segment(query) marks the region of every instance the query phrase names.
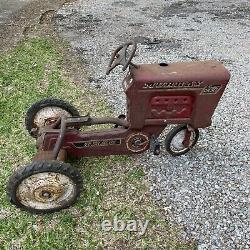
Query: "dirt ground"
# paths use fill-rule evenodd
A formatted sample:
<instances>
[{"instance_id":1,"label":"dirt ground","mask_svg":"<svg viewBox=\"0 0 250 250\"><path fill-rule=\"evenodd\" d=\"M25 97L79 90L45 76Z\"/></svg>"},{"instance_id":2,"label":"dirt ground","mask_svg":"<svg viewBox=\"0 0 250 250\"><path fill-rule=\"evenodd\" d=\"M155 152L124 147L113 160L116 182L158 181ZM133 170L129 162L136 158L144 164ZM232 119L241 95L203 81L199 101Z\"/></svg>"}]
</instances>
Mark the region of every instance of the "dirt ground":
<instances>
[{"instance_id":1,"label":"dirt ground","mask_svg":"<svg viewBox=\"0 0 250 250\"><path fill-rule=\"evenodd\" d=\"M55 0L51 1L47 0L42 1L32 0L19 1L17 0L11 0L9 1L4 1L0 2L0 52L3 52L15 46L20 39L24 38L32 27L33 27L37 24L43 24L50 15L58 9L64 4L68 2L73 2L66 0Z\"/></svg>"}]
</instances>

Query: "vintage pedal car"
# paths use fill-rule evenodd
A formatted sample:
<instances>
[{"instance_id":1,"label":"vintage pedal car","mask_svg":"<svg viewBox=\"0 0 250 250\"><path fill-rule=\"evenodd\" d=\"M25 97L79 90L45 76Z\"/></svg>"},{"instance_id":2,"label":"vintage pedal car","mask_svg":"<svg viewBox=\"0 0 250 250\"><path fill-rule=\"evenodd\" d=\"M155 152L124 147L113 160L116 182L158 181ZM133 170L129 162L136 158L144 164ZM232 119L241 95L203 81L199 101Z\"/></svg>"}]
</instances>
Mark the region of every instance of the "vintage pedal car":
<instances>
[{"instance_id":1,"label":"vintage pedal car","mask_svg":"<svg viewBox=\"0 0 250 250\"><path fill-rule=\"evenodd\" d=\"M82 178L78 170L65 162L68 155L79 157L114 155L126 155L142 153L150 148L155 155L160 154L160 145L158 138L168 124L180 124L169 132L165 139L165 146L167 151L174 156L185 154L196 144L199 136L198 128L204 128L211 125L211 118L225 89L230 77L228 70L218 61L201 61L136 65L131 61L136 51L136 43L130 42L118 47L113 54L107 70L108 75L117 65L122 65L125 71L129 66L129 70L122 84L127 100L127 115L121 115L117 118L111 117L96 118L89 115L81 116L75 108L65 101L49 98L33 104L28 111L26 117L26 128L31 135L36 138L38 151L34 158L32 163L19 169L11 176L7 186L7 190L10 201L20 208L36 213L54 212L70 206L75 202L79 195L82 187ZM97 124L114 124L113 128L88 131L80 131L79 128L83 126L89 126Z\"/></svg>"}]
</instances>

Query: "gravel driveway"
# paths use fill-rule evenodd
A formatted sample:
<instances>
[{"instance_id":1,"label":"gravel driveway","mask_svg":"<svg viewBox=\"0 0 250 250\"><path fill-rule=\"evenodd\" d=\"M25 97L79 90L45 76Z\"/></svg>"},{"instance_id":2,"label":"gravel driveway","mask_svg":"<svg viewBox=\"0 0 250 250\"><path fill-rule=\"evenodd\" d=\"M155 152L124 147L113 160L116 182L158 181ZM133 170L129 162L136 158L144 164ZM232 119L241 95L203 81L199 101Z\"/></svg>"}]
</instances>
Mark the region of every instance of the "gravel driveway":
<instances>
[{"instance_id":1,"label":"gravel driveway","mask_svg":"<svg viewBox=\"0 0 250 250\"><path fill-rule=\"evenodd\" d=\"M59 30L64 37L68 38L72 46L80 55L89 72L91 85L97 89L115 108L117 114L124 113L125 99L120 82L124 74L119 67L109 76L105 77L105 71L111 52L120 44L131 39L135 39L140 43L134 62L139 63L170 62L206 59L215 59L221 61L231 71L231 80L213 117L213 123L211 127L201 130L201 136L198 144L191 153L174 159L163 150L160 156L154 156L148 153L137 158L145 167L152 194L168 213L168 218L171 222L183 227L183 237L198 239L198 249L250 249L249 210L249 181L250 119L249 115L250 105L250 6L249 1L232 0L212 1L207 0L193 1L133 0L129 1L113 0L85 0L64 6L56 15L56 23Z\"/></svg>"}]
</instances>

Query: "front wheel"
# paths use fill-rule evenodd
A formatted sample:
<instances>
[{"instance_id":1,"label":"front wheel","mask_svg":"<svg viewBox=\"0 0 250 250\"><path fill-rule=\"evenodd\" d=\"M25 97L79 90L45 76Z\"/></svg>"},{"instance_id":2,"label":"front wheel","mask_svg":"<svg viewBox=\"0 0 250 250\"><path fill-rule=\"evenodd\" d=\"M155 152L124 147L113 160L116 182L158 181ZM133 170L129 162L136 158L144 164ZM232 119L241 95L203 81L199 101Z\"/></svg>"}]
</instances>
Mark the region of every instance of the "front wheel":
<instances>
[{"instance_id":1,"label":"front wheel","mask_svg":"<svg viewBox=\"0 0 250 250\"><path fill-rule=\"evenodd\" d=\"M70 164L58 161L48 160L46 161L35 161L24 167L17 169L15 173L11 176L7 185L7 194L11 203L24 210L34 213L48 213L55 212L73 205L79 196L82 188L82 178L79 171L71 166Z\"/></svg>"},{"instance_id":2,"label":"front wheel","mask_svg":"<svg viewBox=\"0 0 250 250\"><path fill-rule=\"evenodd\" d=\"M186 153L197 143L199 136L199 130L191 127L187 125L178 125L170 131L167 135L165 139L165 145L166 149L170 154L174 156L178 156L182 155Z\"/></svg>"}]
</instances>

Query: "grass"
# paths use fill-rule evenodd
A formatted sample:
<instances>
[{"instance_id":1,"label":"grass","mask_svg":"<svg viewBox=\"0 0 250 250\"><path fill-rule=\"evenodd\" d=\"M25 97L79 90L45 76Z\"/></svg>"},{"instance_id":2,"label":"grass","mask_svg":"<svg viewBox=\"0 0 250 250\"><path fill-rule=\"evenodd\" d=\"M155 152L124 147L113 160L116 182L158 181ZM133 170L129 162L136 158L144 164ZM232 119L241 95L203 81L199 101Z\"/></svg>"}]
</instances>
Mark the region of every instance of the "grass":
<instances>
[{"instance_id":1,"label":"grass","mask_svg":"<svg viewBox=\"0 0 250 250\"><path fill-rule=\"evenodd\" d=\"M27 108L36 101L51 96L67 100L79 109L82 115L90 111L92 115L104 114L111 115L112 110L98 95L84 86L76 85L65 72L63 55L59 51L54 41L43 38L28 38L12 51L0 57L0 112L1 116L0 125L0 222L0 249L120 249L194 249L194 242L185 242L180 239L178 229L168 224L162 211L154 204L147 189L142 168L134 161L128 157L115 156L98 158L89 158L73 161L72 165L78 167L84 176L84 190L80 199L75 206L55 214L43 215L34 215L18 210L7 201L5 190L6 183L14 168L30 162L35 151L35 142L24 129L24 118ZM149 225L145 235L141 236L135 232L103 232L99 226L104 219L112 220L115 216L125 220L132 219L149 220Z\"/></svg>"}]
</instances>

